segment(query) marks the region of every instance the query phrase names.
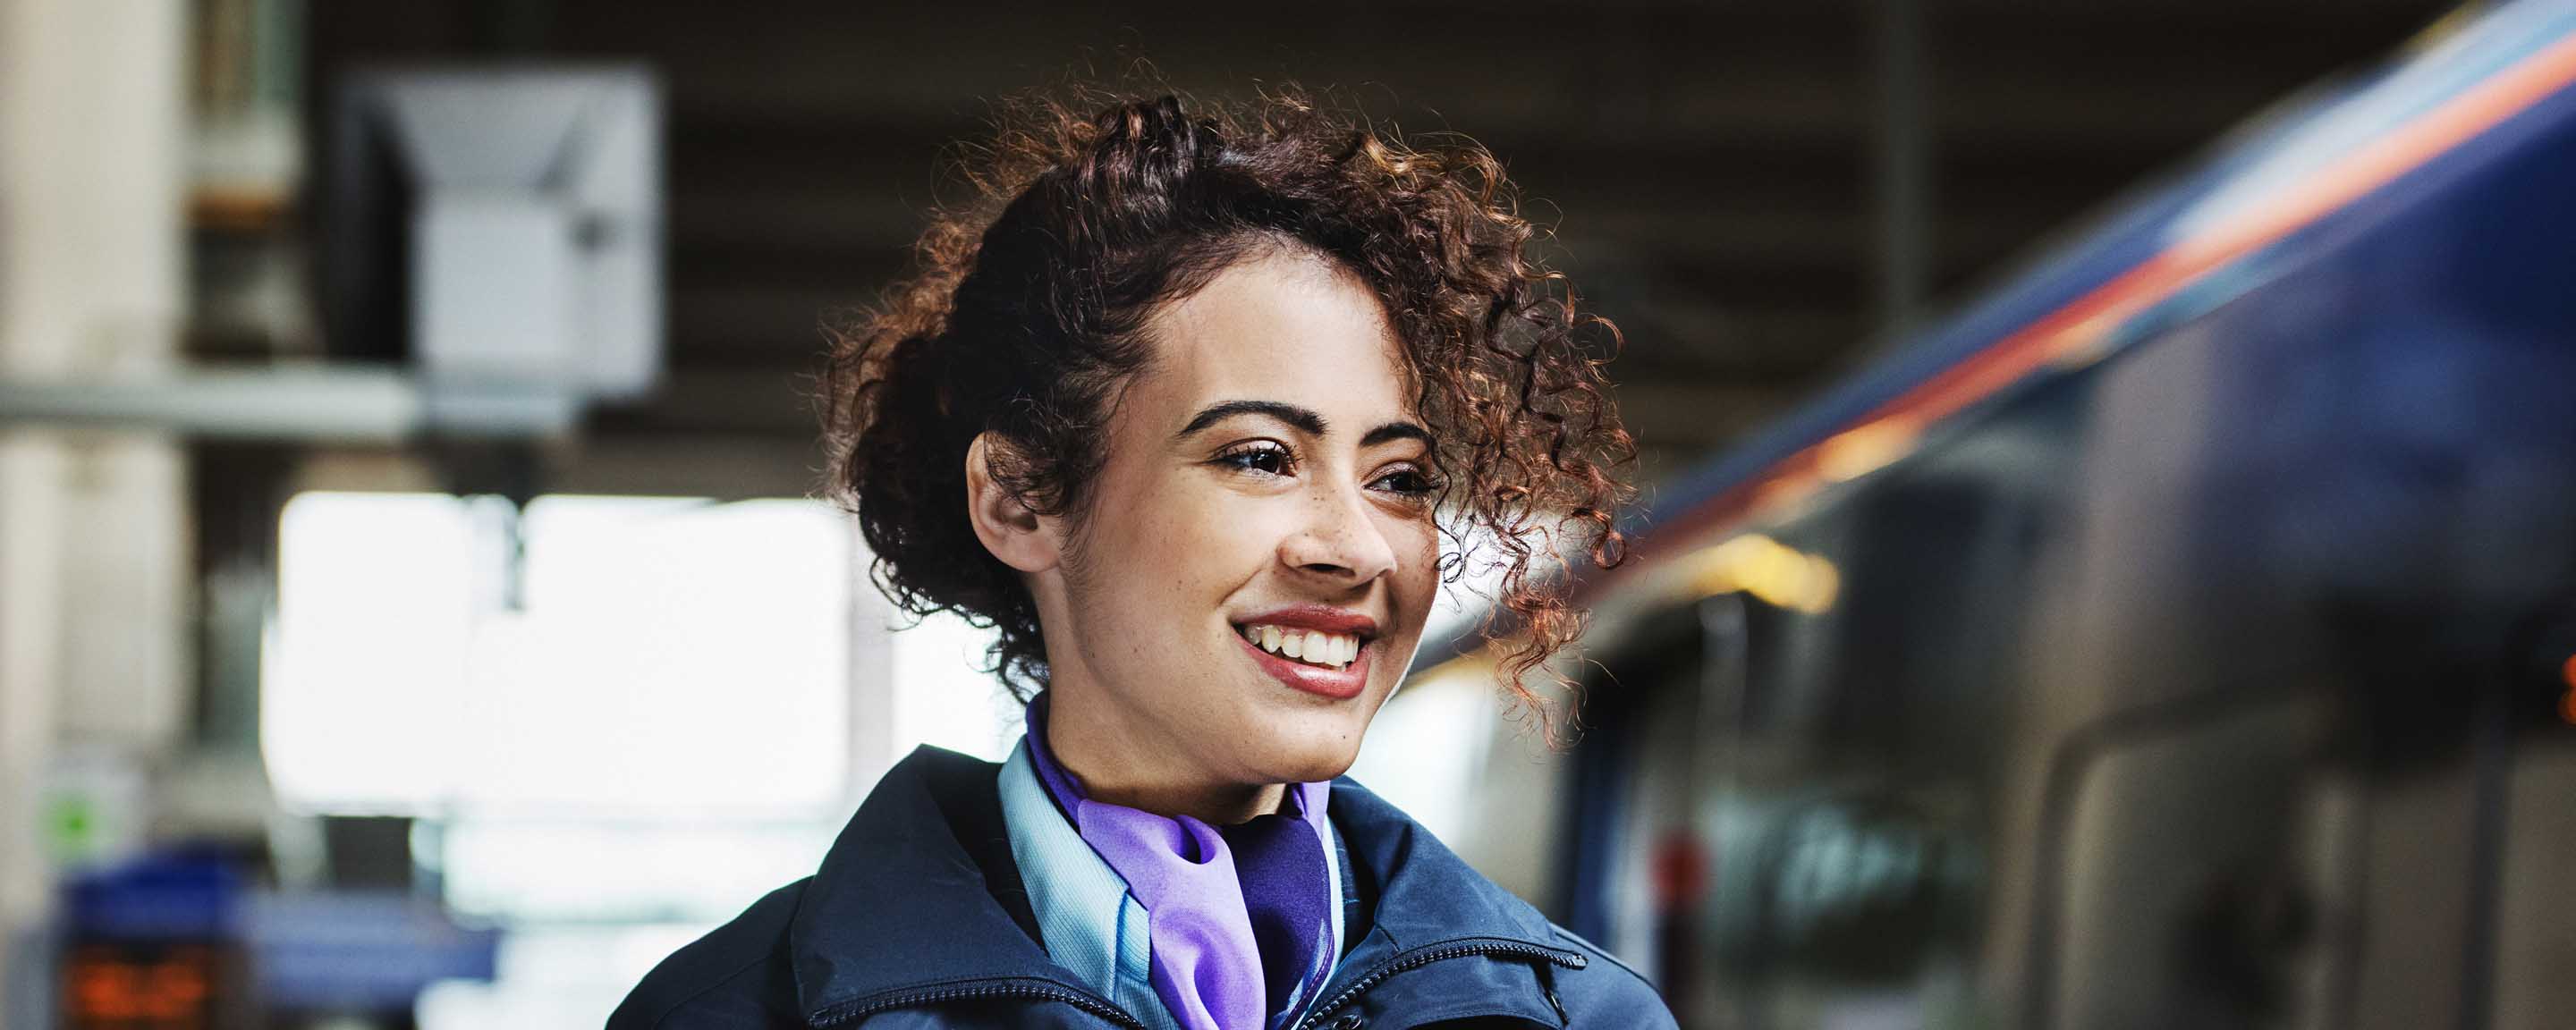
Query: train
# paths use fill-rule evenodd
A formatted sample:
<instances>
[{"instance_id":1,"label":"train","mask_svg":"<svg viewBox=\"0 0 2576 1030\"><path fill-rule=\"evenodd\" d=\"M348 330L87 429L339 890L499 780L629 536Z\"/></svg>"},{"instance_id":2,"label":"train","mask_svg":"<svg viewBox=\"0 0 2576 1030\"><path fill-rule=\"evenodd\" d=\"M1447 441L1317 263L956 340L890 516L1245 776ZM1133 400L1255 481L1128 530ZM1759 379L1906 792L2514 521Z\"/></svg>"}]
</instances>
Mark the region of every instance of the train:
<instances>
[{"instance_id":1,"label":"train","mask_svg":"<svg viewBox=\"0 0 2576 1030\"><path fill-rule=\"evenodd\" d=\"M2524 1030L2576 1026L2576 4L2550 0L2485 6L2442 27L2378 70L2314 90L2262 117L1744 445L1667 485L1630 519L1630 560L1573 584L1594 622L1578 657L1558 666L1583 702L1570 745L1534 747L1526 725L1500 721L1446 773L1424 753L1362 761L1396 792L1446 782L1456 796L1419 802L1462 853L1655 980L1686 1027L1761 1030L1924 1027L2029 1030ZM1420 724L1492 689L1492 650L1463 630L1430 645L1384 716Z\"/></svg>"}]
</instances>

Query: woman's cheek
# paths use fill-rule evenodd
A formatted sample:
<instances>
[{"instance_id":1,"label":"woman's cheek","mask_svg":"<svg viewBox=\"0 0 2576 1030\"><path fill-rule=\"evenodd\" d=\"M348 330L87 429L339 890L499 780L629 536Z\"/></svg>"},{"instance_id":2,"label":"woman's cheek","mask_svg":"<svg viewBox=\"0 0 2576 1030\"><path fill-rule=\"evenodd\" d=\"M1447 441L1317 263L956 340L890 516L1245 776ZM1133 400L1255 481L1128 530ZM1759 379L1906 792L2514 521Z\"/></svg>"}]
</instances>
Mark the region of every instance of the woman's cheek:
<instances>
[{"instance_id":1,"label":"woman's cheek","mask_svg":"<svg viewBox=\"0 0 2576 1030\"><path fill-rule=\"evenodd\" d=\"M1238 542L1261 512L1260 506L1251 499L1221 491L1195 490L1155 499L1165 515L1156 521L1153 534L1144 542L1148 548L1160 551L1177 542L1186 541L1203 547L1209 544Z\"/></svg>"},{"instance_id":2,"label":"woman's cheek","mask_svg":"<svg viewBox=\"0 0 2576 1030\"><path fill-rule=\"evenodd\" d=\"M1238 496L1210 514L1203 524L1204 535L1229 545L1229 550L1264 563L1274 560L1281 545L1300 529L1301 510L1293 497Z\"/></svg>"},{"instance_id":3,"label":"woman's cheek","mask_svg":"<svg viewBox=\"0 0 2576 1030\"><path fill-rule=\"evenodd\" d=\"M1424 521L1407 520L1387 529L1390 539L1397 542L1398 563L1395 588L1408 616L1417 620L1426 616L1430 601L1437 588L1438 575L1439 539L1436 527Z\"/></svg>"}]
</instances>

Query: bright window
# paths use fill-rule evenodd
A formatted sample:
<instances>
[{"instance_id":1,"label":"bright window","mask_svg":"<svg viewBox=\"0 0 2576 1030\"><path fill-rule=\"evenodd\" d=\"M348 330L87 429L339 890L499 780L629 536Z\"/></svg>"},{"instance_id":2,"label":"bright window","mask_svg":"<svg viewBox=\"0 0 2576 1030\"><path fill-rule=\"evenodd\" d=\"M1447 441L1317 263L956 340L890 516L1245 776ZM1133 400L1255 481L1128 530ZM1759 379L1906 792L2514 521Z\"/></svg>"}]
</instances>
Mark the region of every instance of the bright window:
<instances>
[{"instance_id":1,"label":"bright window","mask_svg":"<svg viewBox=\"0 0 2576 1030\"><path fill-rule=\"evenodd\" d=\"M848 784L853 535L828 506L802 501L707 502L684 499L540 497L515 519L505 503L484 497L309 493L290 502L281 529L279 606L264 675L263 749L281 801L294 811L442 816L627 815L674 822L696 816L792 815L838 807Z\"/></svg>"}]
</instances>

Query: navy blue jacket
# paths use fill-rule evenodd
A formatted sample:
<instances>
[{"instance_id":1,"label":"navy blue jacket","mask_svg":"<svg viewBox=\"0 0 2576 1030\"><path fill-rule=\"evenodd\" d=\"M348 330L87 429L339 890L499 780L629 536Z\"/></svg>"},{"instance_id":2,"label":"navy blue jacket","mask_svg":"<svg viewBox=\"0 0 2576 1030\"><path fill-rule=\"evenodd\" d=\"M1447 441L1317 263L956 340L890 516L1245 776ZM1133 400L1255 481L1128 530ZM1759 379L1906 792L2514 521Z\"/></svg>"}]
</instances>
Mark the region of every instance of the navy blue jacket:
<instances>
[{"instance_id":1,"label":"navy blue jacket","mask_svg":"<svg viewBox=\"0 0 2576 1030\"><path fill-rule=\"evenodd\" d=\"M869 795L813 876L769 894L731 922L669 956L638 985L608 1021L609 1030L846 1027L887 1030L1142 1027L1047 957L1009 846L999 803L996 764L925 746L895 766ZM1298 1030L1507 1027L1672 1028L1675 1022L1647 981L1482 877L1394 807L1345 777L1333 783L1329 814L1343 837L1348 881L1361 899L1345 929L1353 943Z\"/></svg>"}]
</instances>

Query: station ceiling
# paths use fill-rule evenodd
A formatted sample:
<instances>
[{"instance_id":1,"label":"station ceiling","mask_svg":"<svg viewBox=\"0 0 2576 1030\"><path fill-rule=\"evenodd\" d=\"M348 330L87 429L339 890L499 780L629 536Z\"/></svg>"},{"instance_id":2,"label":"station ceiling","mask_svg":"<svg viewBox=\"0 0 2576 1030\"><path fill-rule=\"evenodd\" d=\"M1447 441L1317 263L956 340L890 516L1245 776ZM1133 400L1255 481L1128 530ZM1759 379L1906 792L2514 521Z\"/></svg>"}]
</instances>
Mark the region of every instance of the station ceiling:
<instances>
[{"instance_id":1,"label":"station ceiling","mask_svg":"<svg viewBox=\"0 0 2576 1030\"><path fill-rule=\"evenodd\" d=\"M1879 3L1404 3L1270 5L981 3L893 6L805 0L744 4L631 0L430 0L400 4L311 4L312 98L343 68L384 59L643 58L664 73L671 115L671 381L660 399L595 420L602 456L731 448L792 491L812 485L811 385L827 313L865 302L902 271L923 210L944 195L937 170L950 144L983 131L989 98L1077 76L1107 82L1141 58L1182 88L1223 95L1282 80L1341 91L1407 132L1462 130L1498 152L1531 201L1527 212L1558 227L1552 258L1628 337L1615 373L1651 479L1711 453L1886 345L1876 165L1882 155L1882 48L1892 38ZM2451 6L2417 0L1922 0L1904 40L1921 57L1911 94L1922 115L1926 313L1965 297L2058 232L2306 85L2383 60Z\"/></svg>"}]
</instances>

